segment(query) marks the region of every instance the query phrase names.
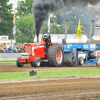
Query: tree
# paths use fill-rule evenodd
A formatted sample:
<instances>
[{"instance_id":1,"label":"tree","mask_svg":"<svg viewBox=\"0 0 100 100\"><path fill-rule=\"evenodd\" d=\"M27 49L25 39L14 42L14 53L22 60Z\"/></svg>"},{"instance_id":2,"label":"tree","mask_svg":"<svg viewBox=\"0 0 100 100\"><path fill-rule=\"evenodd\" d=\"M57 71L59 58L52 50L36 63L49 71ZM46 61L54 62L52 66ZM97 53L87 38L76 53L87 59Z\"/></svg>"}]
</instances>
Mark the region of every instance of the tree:
<instances>
[{"instance_id":1,"label":"tree","mask_svg":"<svg viewBox=\"0 0 100 100\"><path fill-rule=\"evenodd\" d=\"M34 39L35 33L34 24L33 19L33 15L29 13L28 15L22 16L21 16L17 19L16 20L16 28L17 26L16 39L17 43L26 43L24 42L28 43L32 43Z\"/></svg>"},{"instance_id":2,"label":"tree","mask_svg":"<svg viewBox=\"0 0 100 100\"><path fill-rule=\"evenodd\" d=\"M12 34L13 30L12 32L13 28L13 14L11 14L12 10L12 4L8 4L9 0L0 0L0 35L8 35L10 39L11 38L13 37L13 32Z\"/></svg>"},{"instance_id":3,"label":"tree","mask_svg":"<svg viewBox=\"0 0 100 100\"><path fill-rule=\"evenodd\" d=\"M20 15L26 15L33 12L31 10L32 8L33 0L26 0L24 1L18 1L17 8L17 13L18 17Z\"/></svg>"}]
</instances>

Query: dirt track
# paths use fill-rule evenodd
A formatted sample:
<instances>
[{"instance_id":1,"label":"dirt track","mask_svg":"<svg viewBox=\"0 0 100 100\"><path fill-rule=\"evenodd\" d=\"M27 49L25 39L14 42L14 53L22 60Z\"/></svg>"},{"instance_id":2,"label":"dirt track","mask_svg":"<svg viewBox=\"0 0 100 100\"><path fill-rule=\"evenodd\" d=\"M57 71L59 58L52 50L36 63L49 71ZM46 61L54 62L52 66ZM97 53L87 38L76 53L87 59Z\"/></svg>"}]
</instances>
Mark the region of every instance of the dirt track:
<instances>
[{"instance_id":1,"label":"dirt track","mask_svg":"<svg viewBox=\"0 0 100 100\"><path fill-rule=\"evenodd\" d=\"M52 100L50 99L55 100L91 100L89 99L96 100L100 100L100 78L81 78L79 79L65 79L57 80L41 81L31 82L13 83L9 83L1 84L0 82L0 100L23 100L23 99L27 100L31 99L29 100ZM17 68L16 65L9 65L5 64L7 65L0 65L0 72L8 72L27 71L34 70L38 71L49 70L69 70L75 69L73 70L88 69L96 69L100 68L100 67L67 67L49 67L33 68L29 65L25 66L22 68Z\"/></svg>"},{"instance_id":2,"label":"dirt track","mask_svg":"<svg viewBox=\"0 0 100 100\"><path fill-rule=\"evenodd\" d=\"M23 66L25 67L17 67L16 64L0 64L0 72L22 72L34 70L37 71L45 71L58 70L76 70L89 69L100 69L100 66L90 66L76 67L65 67L67 66L59 67L47 67L49 66L36 68L35 67L31 67L31 65L29 64Z\"/></svg>"}]
</instances>

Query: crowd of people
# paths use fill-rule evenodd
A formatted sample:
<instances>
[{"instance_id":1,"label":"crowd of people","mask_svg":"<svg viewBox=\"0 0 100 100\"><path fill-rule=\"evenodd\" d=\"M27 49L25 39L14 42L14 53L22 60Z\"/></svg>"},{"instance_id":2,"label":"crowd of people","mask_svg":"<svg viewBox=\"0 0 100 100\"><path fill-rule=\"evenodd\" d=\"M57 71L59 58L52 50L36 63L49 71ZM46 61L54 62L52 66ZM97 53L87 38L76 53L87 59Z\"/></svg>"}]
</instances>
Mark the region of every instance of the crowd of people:
<instances>
[{"instance_id":1,"label":"crowd of people","mask_svg":"<svg viewBox=\"0 0 100 100\"><path fill-rule=\"evenodd\" d=\"M1 43L0 46L0 52L3 53L19 53L24 52L24 44L19 44L18 43L18 46L16 42L12 47L9 43L5 44L7 43Z\"/></svg>"}]
</instances>

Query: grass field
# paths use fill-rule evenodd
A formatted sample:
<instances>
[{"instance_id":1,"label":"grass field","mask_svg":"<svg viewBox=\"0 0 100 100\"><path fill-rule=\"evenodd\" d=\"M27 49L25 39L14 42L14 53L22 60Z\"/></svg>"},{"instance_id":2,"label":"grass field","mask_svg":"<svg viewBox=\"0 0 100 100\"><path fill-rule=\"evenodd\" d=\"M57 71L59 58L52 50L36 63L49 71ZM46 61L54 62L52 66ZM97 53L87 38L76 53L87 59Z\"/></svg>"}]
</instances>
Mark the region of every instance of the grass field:
<instances>
[{"instance_id":1,"label":"grass field","mask_svg":"<svg viewBox=\"0 0 100 100\"><path fill-rule=\"evenodd\" d=\"M0 63L4 63L2 64L9 63L16 63L16 61L0 61Z\"/></svg>"},{"instance_id":2,"label":"grass field","mask_svg":"<svg viewBox=\"0 0 100 100\"><path fill-rule=\"evenodd\" d=\"M15 79L13 80L18 79L23 79L38 78L45 78L56 77L60 77L75 76L85 76L96 75L100 75L100 69L90 69L86 70L64 70L50 71L38 71L36 76L31 76L30 77L29 72L14 72L8 73L10 72L4 73L0 73L0 80L11 80Z\"/></svg>"}]
</instances>

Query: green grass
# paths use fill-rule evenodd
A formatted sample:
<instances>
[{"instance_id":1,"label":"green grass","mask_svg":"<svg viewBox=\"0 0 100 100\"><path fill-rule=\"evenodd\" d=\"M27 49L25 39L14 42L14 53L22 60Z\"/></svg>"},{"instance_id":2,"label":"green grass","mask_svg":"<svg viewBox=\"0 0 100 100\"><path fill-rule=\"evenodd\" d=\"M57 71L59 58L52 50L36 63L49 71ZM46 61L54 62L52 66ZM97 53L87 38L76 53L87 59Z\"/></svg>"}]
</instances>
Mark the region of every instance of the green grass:
<instances>
[{"instance_id":1,"label":"green grass","mask_svg":"<svg viewBox=\"0 0 100 100\"><path fill-rule=\"evenodd\" d=\"M0 63L4 64L9 63L16 63L16 61L0 61Z\"/></svg>"},{"instance_id":2,"label":"green grass","mask_svg":"<svg viewBox=\"0 0 100 100\"><path fill-rule=\"evenodd\" d=\"M41 78L56 77L60 77L75 76L81 76L96 75L100 75L100 69L90 69L86 70L64 70L50 71L38 71L36 76L31 76L30 77L29 72L18 72L4 73L0 73L0 80L7 80L20 79L24 79L37 78Z\"/></svg>"}]
</instances>

